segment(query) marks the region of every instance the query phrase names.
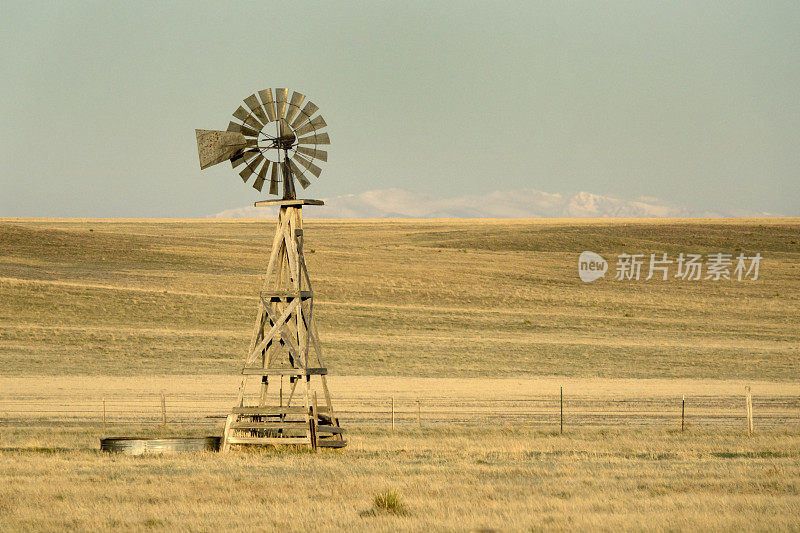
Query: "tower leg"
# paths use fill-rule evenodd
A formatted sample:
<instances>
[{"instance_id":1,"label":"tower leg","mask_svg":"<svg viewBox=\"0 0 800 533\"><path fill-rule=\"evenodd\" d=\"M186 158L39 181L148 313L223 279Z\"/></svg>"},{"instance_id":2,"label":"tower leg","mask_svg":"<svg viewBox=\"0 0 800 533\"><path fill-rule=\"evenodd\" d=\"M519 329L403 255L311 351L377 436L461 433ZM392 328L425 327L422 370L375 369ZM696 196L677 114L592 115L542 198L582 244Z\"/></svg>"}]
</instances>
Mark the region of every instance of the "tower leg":
<instances>
[{"instance_id":1,"label":"tower leg","mask_svg":"<svg viewBox=\"0 0 800 533\"><path fill-rule=\"evenodd\" d=\"M224 453L228 452L230 448L230 444L228 439L230 431L230 429L235 417L233 414L229 414L226 419L220 451L220 452Z\"/></svg>"}]
</instances>

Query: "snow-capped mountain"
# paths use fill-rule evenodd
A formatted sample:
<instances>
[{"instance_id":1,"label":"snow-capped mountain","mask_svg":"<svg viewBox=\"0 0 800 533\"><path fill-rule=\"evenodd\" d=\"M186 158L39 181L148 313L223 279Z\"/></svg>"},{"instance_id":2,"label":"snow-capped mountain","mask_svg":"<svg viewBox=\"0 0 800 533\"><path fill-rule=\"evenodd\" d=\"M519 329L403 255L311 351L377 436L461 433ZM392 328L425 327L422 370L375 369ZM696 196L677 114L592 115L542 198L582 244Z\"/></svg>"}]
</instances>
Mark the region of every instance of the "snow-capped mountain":
<instances>
[{"instance_id":1,"label":"snow-capped mountain","mask_svg":"<svg viewBox=\"0 0 800 533\"><path fill-rule=\"evenodd\" d=\"M334 197L325 199L326 208L309 210L307 216L317 218L518 218L589 217L716 217L739 216L771 216L770 213L696 211L662 202L655 198L624 199L586 192L569 195L526 189L511 191L496 191L486 195L469 195L447 198L436 198L398 188L390 188ZM223 211L210 216L216 218L259 218L275 216L275 208L239 207Z\"/></svg>"}]
</instances>

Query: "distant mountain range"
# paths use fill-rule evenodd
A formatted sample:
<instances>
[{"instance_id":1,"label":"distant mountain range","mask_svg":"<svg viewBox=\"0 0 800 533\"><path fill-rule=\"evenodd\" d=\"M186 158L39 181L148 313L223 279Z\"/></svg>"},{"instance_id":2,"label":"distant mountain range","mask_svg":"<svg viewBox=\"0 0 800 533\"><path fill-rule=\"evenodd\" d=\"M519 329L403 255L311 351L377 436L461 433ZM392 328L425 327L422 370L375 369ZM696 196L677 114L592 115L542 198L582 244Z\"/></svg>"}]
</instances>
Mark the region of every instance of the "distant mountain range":
<instances>
[{"instance_id":1,"label":"distant mountain range","mask_svg":"<svg viewBox=\"0 0 800 533\"><path fill-rule=\"evenodd\" d=\"M625 199L585 192L569 195L526 189L510 191L498 191L483 195L467 195L441 199L397 188L390 188L334 197L325 199L326 208L308 210L308 216L315 218L535 218L580 217L671 217L708 218L751 216L777 216L771 213L735 211L725 212L697 211L678 206L670 205L655 198L645 197L634 199ZM275 216L275 209L249 207L231 208L210 216L213 218L259 218Z\"/></svg>"}]
</instances>

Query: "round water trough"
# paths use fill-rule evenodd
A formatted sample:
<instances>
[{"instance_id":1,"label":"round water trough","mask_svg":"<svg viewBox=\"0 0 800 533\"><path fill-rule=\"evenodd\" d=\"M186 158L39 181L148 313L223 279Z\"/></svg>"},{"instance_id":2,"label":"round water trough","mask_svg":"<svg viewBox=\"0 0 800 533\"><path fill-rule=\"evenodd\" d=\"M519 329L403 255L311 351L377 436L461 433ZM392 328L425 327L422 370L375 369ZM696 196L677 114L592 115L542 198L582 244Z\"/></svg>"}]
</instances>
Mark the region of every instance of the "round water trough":
<instances>
[{"instance_id":1,"label":"round water trough","mask_svg":"<svg viewBox=\"0 0 800 533\"><path fill-rule=\"evenodd\" d=\"M104 438L100 440L101 451L122 453L132 455L185 452L196 451L219 451L221 437L210 436L208 437L172 437L152 439L133 437L122 437Z\"/></svg>"}]
</instances>

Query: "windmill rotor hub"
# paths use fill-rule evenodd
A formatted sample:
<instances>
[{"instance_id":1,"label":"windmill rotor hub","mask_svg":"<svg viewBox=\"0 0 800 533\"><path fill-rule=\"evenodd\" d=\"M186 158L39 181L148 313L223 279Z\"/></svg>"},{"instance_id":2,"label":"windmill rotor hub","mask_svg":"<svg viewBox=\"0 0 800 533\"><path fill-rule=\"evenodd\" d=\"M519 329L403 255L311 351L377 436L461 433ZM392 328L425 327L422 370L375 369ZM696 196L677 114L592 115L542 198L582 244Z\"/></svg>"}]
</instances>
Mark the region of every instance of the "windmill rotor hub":
<instances>
[{"instance_id":1,"label":"windmill rotor hub","mask_svg":"<svg viewBox=\"0 0 800 533\"><path fill-rule=\"evenodd\" d=\"M289 131L284 133L277 138L274 142L277 147L284 150L288 150L292 149L295 145L297 138L293 131L290 128Z\"/></svg>"}]
</instances>

